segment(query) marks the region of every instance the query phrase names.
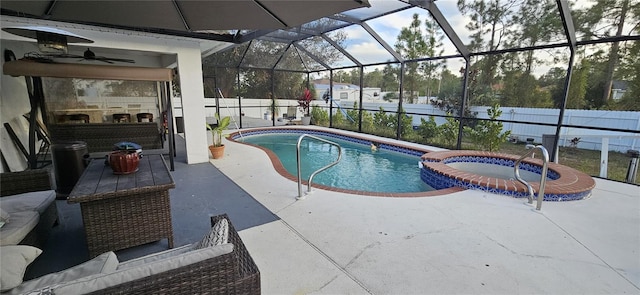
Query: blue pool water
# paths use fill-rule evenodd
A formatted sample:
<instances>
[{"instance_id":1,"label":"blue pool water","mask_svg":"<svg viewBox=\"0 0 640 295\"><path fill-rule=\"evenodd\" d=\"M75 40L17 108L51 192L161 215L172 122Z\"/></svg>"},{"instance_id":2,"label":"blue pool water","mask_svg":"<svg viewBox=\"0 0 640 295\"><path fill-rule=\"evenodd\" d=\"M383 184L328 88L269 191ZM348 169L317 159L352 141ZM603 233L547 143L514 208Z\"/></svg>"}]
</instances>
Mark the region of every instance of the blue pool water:
<instances>
[{"instance_id":1,"label":"blue pool water","mask_svg":"<svg viewBox=\"0 0 640 295\"><path fill-rule=\"evenodd\" d=\"M418 166L419 157L382 149L372 152L370 146L368 146L330 137L318 136L334 142L342 146L343 154L340 163L316 175L312 182L332 187L351 190L387 193L404 193L430 191L434 189L420 180L420 170ZM296 146L300 134L272 133L268 134L246 136L238 140L247 143L264 147L275 153L286 170L293 175L297 177ZM312 172L336 160L339 151L335 146L307 137L301 144L301 161L302 179L307 180Z\"/></svg>"}]
</instances>

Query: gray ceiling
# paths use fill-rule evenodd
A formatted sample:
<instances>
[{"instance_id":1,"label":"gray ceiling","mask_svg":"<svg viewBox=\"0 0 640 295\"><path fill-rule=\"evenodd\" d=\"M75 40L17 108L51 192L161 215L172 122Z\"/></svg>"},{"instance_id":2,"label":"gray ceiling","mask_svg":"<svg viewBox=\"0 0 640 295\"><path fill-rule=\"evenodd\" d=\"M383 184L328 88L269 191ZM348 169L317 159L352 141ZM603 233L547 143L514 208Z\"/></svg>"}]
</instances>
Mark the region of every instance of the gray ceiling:
<instances>
[{"instance_id":1,"label":"gray ceiling","mask_svg":"<svg viewBox=\"0 0 640 295\"><path fill-rule=\"evenodd\" d=\"M3 15L30 17L66 22L87 24L117 28L188 36L226 41L234 37L228 34L228 30L272 30L292 28L326 16L333 15L351 9L370 6L367 0L254 0L175 0L121 1L35 0L1 0L0 5Z\"/></svg>"}]
</instances>

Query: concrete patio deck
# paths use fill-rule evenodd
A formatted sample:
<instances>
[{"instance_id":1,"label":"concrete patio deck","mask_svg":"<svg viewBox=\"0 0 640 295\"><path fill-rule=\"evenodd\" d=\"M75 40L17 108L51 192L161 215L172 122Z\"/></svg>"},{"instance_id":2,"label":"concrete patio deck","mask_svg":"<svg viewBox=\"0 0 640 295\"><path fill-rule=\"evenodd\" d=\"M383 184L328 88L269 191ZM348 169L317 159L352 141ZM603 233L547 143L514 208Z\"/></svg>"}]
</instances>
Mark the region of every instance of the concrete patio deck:
<instances>
[{"instance_id":1,"label":"concrete patio deck","mask_svg":"<svg viewBox=\"0 0 640 295\"><path fill-rule=\"evenodd\" d=\"M222 172L278 217L275 221L240 231L241 235L261 271L263 293L268 294L300 294L315 293L330 294L361 293L384 294L448 294L457 293L518 294L522 293L573 294L612 294L640 293L640 190L638 186L598 179L591 199L570 202L545 202L538 212L524 200L476 191L465 191L442 196L419 198L387 198L350 195L317 189L304 200L296 201L297 184L282 177L273 170L267 156L261 150L241 144L228 142L224 159L210 161Z\"/></svg>"},{"instance_id":2,"label":"concrete patio deck","mask_svg":"<svg viewBox=\"0 0 640 295\"><path fill-rule=\"evenodd\" d=\"M263 151L243 144L228 142L224 158L197 165L185 165L183 150L184 142L178 137L178 156L173 176L177 187L170 192L175 244L179 246L199 240L209 230L208 216L227 212L261 271L262 294L527 294L534 293L557 294L640 294L640 186L598 179L591 198L579 201L543 203L541 211L537 211L524 200L476 191L464 191L446 195L420 198L392 198L360 196L315 189L305 200L296 200L297 184L279 175ZM72 266L88 259L79 206L58 201L61 223L54 230L41 256L27 274L33 277ZM120 261L167 249L165 240L116 252Z\"/></svg>"}]
</instances>

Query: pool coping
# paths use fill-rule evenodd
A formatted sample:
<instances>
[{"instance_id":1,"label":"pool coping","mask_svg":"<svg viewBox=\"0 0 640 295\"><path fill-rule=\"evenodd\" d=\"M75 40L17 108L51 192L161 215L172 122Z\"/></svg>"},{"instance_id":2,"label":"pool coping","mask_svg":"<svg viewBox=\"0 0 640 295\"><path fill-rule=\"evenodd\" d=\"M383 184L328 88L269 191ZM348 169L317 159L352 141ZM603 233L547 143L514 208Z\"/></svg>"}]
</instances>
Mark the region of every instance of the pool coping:
<instances>
[{"instance_id":1,"label":"pool coping","mask_svg":"<svg viewBox=\"0 0 640 295\"><path fill-rule=\"evenodd\" d=\"M340 137L345 136L368 142L374 142L380 144L378 148L395 150L393 147L415 151L420 153L421 155L413 154L420 157L425 153L433 152L433 150L423 147L415 146L404 144L399 144L386 139L367 134L366 136L344 132L346 130L338 130L334 132L330 130L299 127L284 126L280 127L254 128L230 133L227 139L234 142L258 148L264 151L267 155L277 173L290 180L297 183L297 176L290 173L286 170L275 153L268 149L263 147L235 140L236 138L241 136L241 133L249 134L258 133L271 133L287 131L292 131L299 133L307 131L311 133L327 133ZM424 192L396 193L384 193L367 191L351 190L326 186L314 182L313 187L314 188L343 193L365 196L384 197L403 198L424 197L439 196L466 190L466 188L457 187L453 187ZM307 180L302 180L302 185L308 185Z\"/></svg>"},{"instance_id":2,"label":"pool coping","mask_svg":"<svg viewBox=\"0 0 640 295\"><path fill-rule=\"evenodd\" d=\"M504 194L516 197L524 197L528 195L527 187L516 180L484 176L459 170L446 165L446 159L457 157L477 157L494 158L515 161L521 157L515 155L473 150L453 150L451 151L441 151L428 153L422 156L424 169L432 173L442 175L453 180L450 185ZM545 187L545 201L559 201L578 200L589 196L595 185L595 181L591 176L570 167L551 162L547 164L549 172L558 175L552 179L547 180ZM536 158L525 158L522 163L542 167L542 160ZM535 192L540 189L540 182L529 182Z\"/></svg>"}]
</instances>

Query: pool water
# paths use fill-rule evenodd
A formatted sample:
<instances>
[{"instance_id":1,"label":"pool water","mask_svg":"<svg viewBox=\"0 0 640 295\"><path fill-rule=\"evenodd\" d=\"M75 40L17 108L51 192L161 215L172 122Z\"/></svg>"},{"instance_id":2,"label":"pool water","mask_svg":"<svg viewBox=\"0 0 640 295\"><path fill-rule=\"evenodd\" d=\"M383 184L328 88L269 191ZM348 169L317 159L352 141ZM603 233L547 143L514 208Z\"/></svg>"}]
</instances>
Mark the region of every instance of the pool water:
<instances>
[{"instance_id":1,"label":"pool water","mask_svg":"<svg viewBox=\"0 0 640 295\"><path fill-rule=\"evenodd\" d=\"M325 136L318 136L338 144L344 149L340 163L316 175L313 182L327 186L350 190L389 193L399 193L422 192L435 190L420 179L419 157L382 149L373 152L369 146ZM300 134L273 134L267 134L246 136L239 140L243 142L264 147L275 153L284 167L291 174L297 177L296 146ZM335 161L338 155L338 147L307 137L301 142L301 161L302 179L306 181L313 172Z\"/></svg>"}]
</instances>

